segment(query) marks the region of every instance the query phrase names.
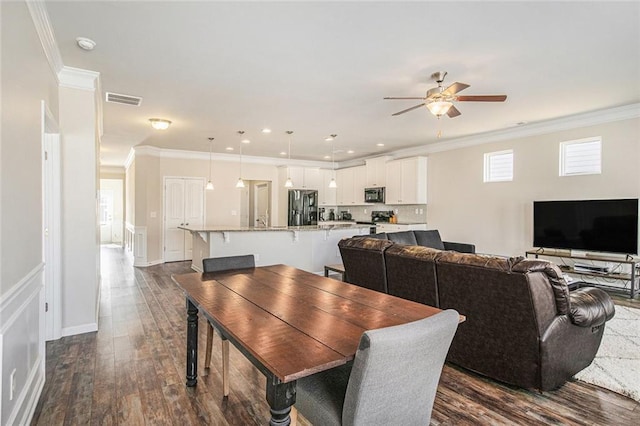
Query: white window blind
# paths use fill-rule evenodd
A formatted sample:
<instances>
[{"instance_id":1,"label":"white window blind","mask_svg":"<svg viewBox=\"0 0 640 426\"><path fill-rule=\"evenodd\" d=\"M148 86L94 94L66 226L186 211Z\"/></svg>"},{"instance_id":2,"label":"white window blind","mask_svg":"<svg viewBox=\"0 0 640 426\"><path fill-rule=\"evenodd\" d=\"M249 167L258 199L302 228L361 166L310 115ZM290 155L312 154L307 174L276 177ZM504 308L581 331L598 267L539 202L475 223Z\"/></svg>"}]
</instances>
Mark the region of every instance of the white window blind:
<instances>
[{"instance_id":1,"label":"white window blind","mask_svg":"<svg viewBox=\"0 0 640 426\"><path fill-rule=\"evenodd\" d=\"M497 152L487 153L484 154L484 182L492 182L513 181L513 150L506 150Z\"/></svg>"},{"instance_id":2,"label":"white window blind","mask_svg":"<svg viewBox=\"0 0 640 426\"><path fill-rule=\"evenodd\" d=\"M559 172L560 176L566 176L592 174L601 174L601 137L585 139L562 142L560 144L560 167Z\"/></svg>"}]
</instances>

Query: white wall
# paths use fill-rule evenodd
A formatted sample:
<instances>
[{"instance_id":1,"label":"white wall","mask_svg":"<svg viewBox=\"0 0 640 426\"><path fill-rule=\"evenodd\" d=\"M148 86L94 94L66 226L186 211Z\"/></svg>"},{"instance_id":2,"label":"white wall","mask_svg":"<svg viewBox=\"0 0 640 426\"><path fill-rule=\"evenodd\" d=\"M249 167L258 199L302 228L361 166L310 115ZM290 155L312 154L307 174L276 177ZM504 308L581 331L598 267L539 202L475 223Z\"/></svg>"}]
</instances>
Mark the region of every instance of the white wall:
<instances>
[{"instance_id":1,"label":"white wall","mask_svg":"<svg viewBox=\"0 0 640 426\"><path fill-rule=\"evenodd\" d=\"M430 229L439 229L444 240L474 243L479 252L506 255L523 255L526 250L532 248L532 204L534 200L588 199L609 198L640 198L640 119L635 118L603 124L485 144L429 155L427 221ZM559 177L559 142L580 139L592 136L602 136L602 174L566 177ZM513 182L483 183L483 153L498 151L512 148L514 152L514 178Z\"/></svg>"},{"instance_id":2,"label":"white wall","mask_svg":"<svg viewBox=\"0 0 640 426\"><path fill-rule=\"evenodd\" d=\"M43 281L42 220L41 101L44 100L57 120L58 113L57 80L47 61L28 9L24 2L0 2L1 60L1 82L0 207L0 424L28 424L44 383L44 338L43 319L44 296ZM12 400L9 391L9 379L14 368L16 389Z\"/></svg>"},{"instance_id":3,"label":"white wall","mask_svg":"<svg viewBox=\"0 0 640 426\"><path fill-rule=\"evenodd\" d=\"M95 91L87 88L82 89L61 85L59 91L60 113L60 125L64 133L62 144L62 259L62 303L65 308L62 315L62 335L70 335L97 330L97 308L99 285L99 224L97 216L98 206L98 183L97 164L98 142L96 138L96 124Z\"/></svg>"}]
</instances>

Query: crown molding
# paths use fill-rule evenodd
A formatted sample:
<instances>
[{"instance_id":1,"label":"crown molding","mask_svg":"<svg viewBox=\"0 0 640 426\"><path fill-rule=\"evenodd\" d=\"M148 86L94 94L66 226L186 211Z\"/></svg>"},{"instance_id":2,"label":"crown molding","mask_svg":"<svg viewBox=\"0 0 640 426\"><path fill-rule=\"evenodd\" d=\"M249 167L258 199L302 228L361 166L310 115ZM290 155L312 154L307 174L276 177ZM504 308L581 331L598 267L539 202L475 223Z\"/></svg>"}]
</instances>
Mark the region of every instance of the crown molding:
<instances>
[{"instance_id":1,"label":"crown molding","mask_svg":"<svg viewBox=\"0 0 640 426\"><path fill-rule=\"evenodd\" d=\"M58 74L58 77L60 86L70 88L89 91L98 91L100 87L100 73L93 71L64 66L63 67Z\"/></svg>"},{"instance_id":2,"label":"crown molding","mask_svg":"<svg viewBox=\"0 0 640 426\"><path fill-rule=\"evenodd\" d=\"M63 69L64 65L62 59L49 18L45 3L44 1L24 0L27 6L33 21L37 33L44 51L45 55L54 75L58 78L59 72Z\"/></svg>"},{"instance_id":3,"label":"crown molding","mask_svg":"<svg viewBox=\"0 0 640 426\"><path fill-rule=\"evenodd\" d=\"M512 128L489 132L461 138L453 139L417 147L400 150L389 153L394 159L446 151L479 145L507 140L547 134L567 130L632 119L640 117L640 103L585 113L534 123Z\"/></svg>"},{"instance_id":4,"label":"crown molding","mask_svg":"<svg viewBox=\"0 0 640 426\"><path fill-rule=\"evenodd\" d=\"M150 146L136 146L131 149L124 168L128 168L133 160L137 156L153 156L162 158L181 159L209 161L209 153L205 152L181 150L167 149ZM330 168L331 162L300 160L290 160L281 158L265 157L242 155L242 159L243 163L271 165L279 167L286 166ZM213 153L211 157L215 161L239 162L240 154Z\"/></svg>"}]
</instances>

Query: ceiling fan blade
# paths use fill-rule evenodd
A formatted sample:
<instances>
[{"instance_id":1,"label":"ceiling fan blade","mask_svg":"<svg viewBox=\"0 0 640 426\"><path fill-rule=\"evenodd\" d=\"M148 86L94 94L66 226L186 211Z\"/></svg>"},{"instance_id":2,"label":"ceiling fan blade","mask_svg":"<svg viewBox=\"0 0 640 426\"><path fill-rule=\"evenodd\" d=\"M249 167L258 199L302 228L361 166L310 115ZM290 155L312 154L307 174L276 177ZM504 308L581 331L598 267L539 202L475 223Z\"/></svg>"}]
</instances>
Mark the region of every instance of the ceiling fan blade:
<instances>
[{"instance_id":1,"label":"ceiling fan blade","mask_svg":"<svg viewBox=\"0 0 640 426\"><path fill-rule=\"evenodd\" d=\"M422 97L385 97L382 99L387 100L423 100L426 98Z\"/></svg>"},{"instance_id":2,"label":"ceiling fan blade","mask_svg":"<svg viewBox=\"0 0 640 426\"><path fill-rule=\"evenodd\" d=\"M417 105L407 109L400 111L396 113L392 114L392 116L396 116L410 111L421 107L425 105L424 103Z\"/></svg>"},{"instance_id":3,"label":"ceiling fan blade","mask_svg":"<svg viewBox=\"0 0 640 426\"><path fill-rule=\"evenodd\" d=\"M447 114L450 118L454 118L462 114L460 112L455 106L452 106L448 109Z\"/></svg>"},{"instance_id":4,"label":"ceiling fan blade","mask_svg":"<svg viewBox=\"0 0 640 426\"><path fill-rule=\"evenodd\" d=\"M447 87L442 93L442 94L447 95L453 95L469 87L471 87L467 84L466 84L458 82L454 82L454 83Z\"/></svg>"},{"instance_id":5,"label":"ceiling fan blade","mask_svg":"<svg viewBox=\"0 0 640 426\"><path fill-rule=\"evenodd\" d=\"M506 100L507 96L505 95L469 95L467 96L457 96L457 101L466 101L487 102L502 102Z\"/></svg>"}]
</instances>

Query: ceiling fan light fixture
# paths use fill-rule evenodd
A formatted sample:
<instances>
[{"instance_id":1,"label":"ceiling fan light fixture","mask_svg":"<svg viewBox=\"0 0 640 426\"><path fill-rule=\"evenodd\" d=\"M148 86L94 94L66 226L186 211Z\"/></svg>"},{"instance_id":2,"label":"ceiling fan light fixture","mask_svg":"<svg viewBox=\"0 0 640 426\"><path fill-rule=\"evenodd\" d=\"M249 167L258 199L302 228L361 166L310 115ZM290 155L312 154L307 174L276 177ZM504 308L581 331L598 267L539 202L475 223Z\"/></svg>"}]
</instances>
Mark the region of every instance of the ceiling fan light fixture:
<instances>
[{"instance_id":1,"label":"ceiling fan light fixture","mask_svg":"<svg viewBox=\"0 0 640 426\"><path fill-rule=\"evenodd\" d=\"M453 106L452 102L446 101L433 101L426 105L430 112L435 116L439 117L447 113L452 106Z\"/></svg>"},{"instance_id":2,"label":"ceiling fan light fixture","mask_svg":"<svg viewBox=\"0 0 640 426\"><path fill-rule=\"evenodd\" d=\"M171 121L165 119L155 118L150 118L149 121L150 122L152 127L157 130L167 130L171 123Z\"/></svg>"}]
</instances>

